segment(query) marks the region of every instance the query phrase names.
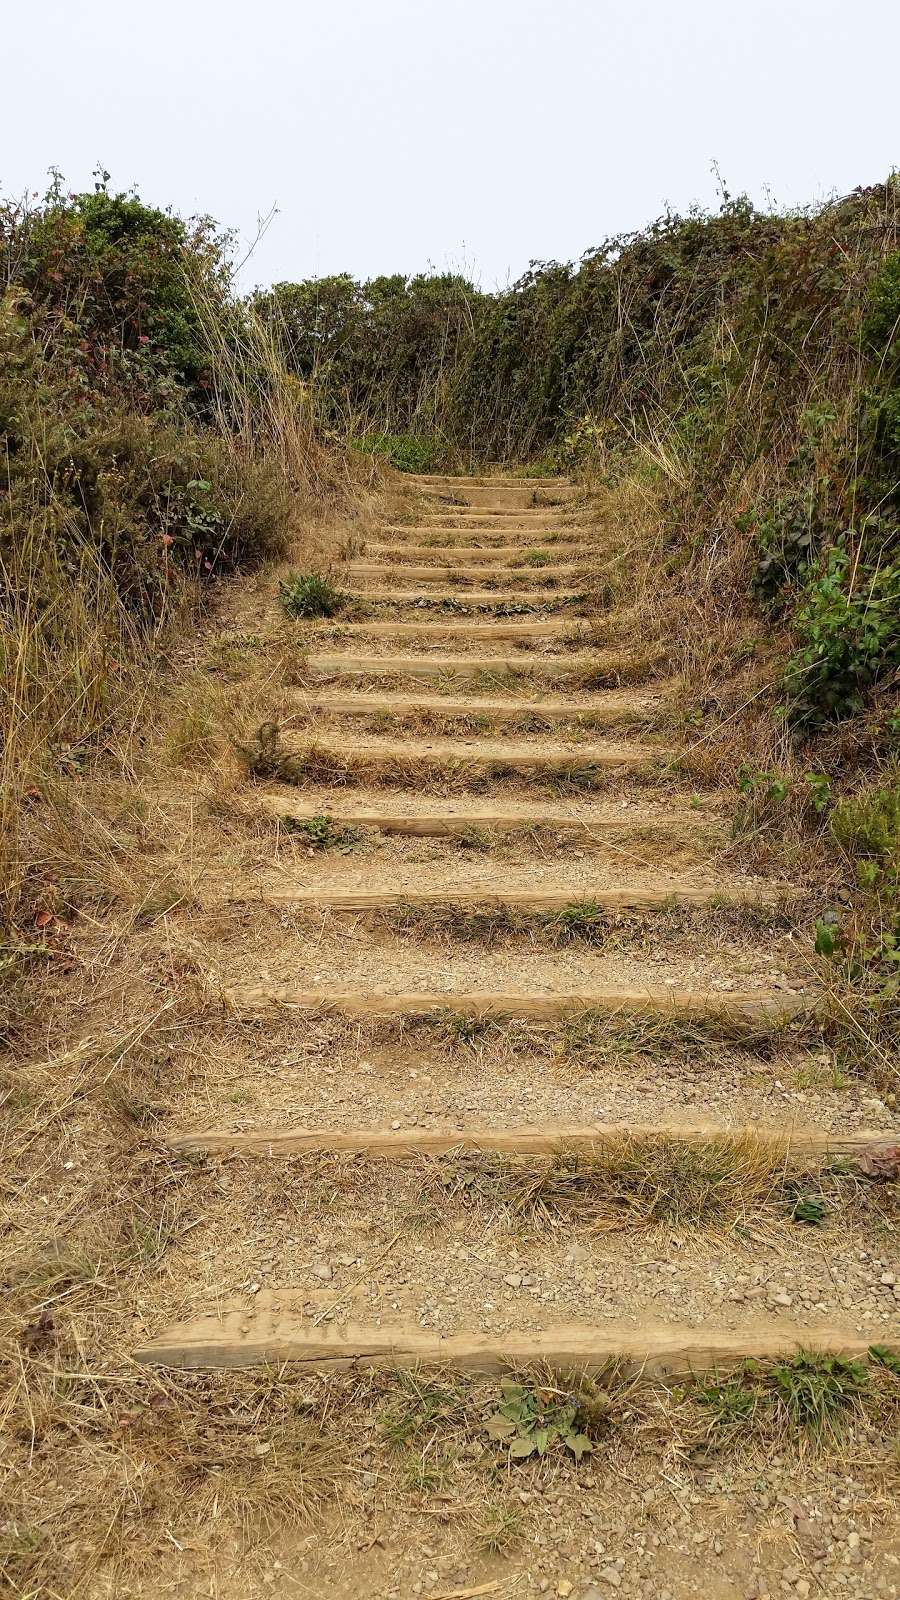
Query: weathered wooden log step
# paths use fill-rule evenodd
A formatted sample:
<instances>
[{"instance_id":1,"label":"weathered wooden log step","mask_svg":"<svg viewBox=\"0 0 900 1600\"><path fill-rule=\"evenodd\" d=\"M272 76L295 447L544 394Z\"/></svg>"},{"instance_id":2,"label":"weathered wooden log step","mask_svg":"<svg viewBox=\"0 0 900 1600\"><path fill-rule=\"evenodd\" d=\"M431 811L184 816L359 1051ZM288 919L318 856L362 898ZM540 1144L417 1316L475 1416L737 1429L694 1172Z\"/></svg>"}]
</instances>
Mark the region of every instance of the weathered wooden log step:
<instances>
[{"instance_id":1,"label":"weathered wooden log step","mask_svg":"<svg viewBox=\"0 0 900 1600\"><path fill-rule=\"evenodd\" d=\"M451 719L483 720L492 723L536 725L562 723L591 726L646 722L662 702L662 696L640 698L631 690L611 691L580 701L520 700L516 701L492 699L476 696L458 699L442 695L425 695L344 693L303 695L304 710L339 717L358 717L387 716L414 721L424 714Z\"/></svg>"},{"instance_id":2,"label":"weathered wooden log step","mask_svg":"<svg viewBox=\"0 0 900 1600\"><path fill-rule=\"evenodd\" d=\"M465 656L366 656L349 652L318 652L305 657L305 672L330 677L339 676L388 677L396 676L457 681L482 678L486 673L493 681L505 678L518 682L547 678L578 681L588 674L602 671L605 664L603 655L571 654L552 657L527 656L516 658Z\"/></svg>"},{"instance_id":3,"label":"weathered wooden log step","mask_svg":"<svg viewBox=\"0 0 900 1600\"><path fill-rule=\"evenodd\" d=\"M513 1157L553 1157L563 1152L588 1158L602 1155L604 1147L634 1141L640 1144L658 1142L740 1149L768 1155L778 1164L854 1156L891 1147L898 1141L895 1134L864 1130L833 1133L820 1129L769 1126L731 1127L704 1122L643 1124L613 1123L548 1127L441 1129L415 1127L397 1130L380 1128L339 1130L272 1127L238 1131L215 1129L179 1132L167 1136L166 1145L177 1152L220 1152L281 1156L340 1153L359 1154L378 1159L399 1160L454 1154L504 1154Z\"/></svg>"},{"instance_id":4,"label":"weathered wooden log step","mask_svg":"<svg viewBox=\"0 0 900 1600\"><path fill-rule=\"evenodd\" d=\"M562 582L589 581L591 574L582 567L563 565L546 568L516 567L498 567L489 573L480 567L453 566L450 570L442 566L409 566L392 562L374 563L359 561L351 561L341 568L341 577L373 577L382 580L391 577L398 582L426 582L447 584L457 579L484 583L486 579L497 577L506 582L516 582L516 593L529 593L535 589L552 593L557 593L555 585ZM460 598L464 598L466 591L460 588Z\"/></svg>"},{"instance_id":5,"label":"weathered wooden log step","mask_svg":"<svg viewBox=\"0 0 900 1600\"><path fill-rule=\"evenodd\" d=\"M449 1014L480 1018L558 1020L587 1013L611 1017L620 1016L721 1023L737 1029L775 1028L799 1016L815 1014L818 1002L815 996L777 991L718 991L657 986L634 988L616 985L570 993L463 991L418 991L391 993L374 990L302 989L288 985L269 984L226 988L221 995L226 1006L253 1014L290 1011L324 1011L364 1019L406 1016L424 1018Z\"/></svg>"},{"instance_id":6,"label":"weathered wooden log step","mask_svg":"<svg viewBox=\"0 0 900 1600\"><path fill-rule=\"evenodd\" d=\"M458 562L490 564L505 560L519 561L528 564L529 549L542 549L539 545L532 547L514 544L492 546L414 545L405 543L402 547L403 560L430 562L439 565L454 565ZM557 541L547 550L546 555L569 557L593 554L588 547L578 543ZM376 541L367 541L364 550L365 555L377 556L384 561L391 560L396 561L399 546L395 543L385 544ZM541 565L549 566L554 563L542 560Z\"/></svg>"},{"instance_id":7,"label":"weathered wooden log step","mask_svg":"<svg viewBox=\"0 0 900 1600\"><path fill-rule=\"evenodd\" d=\"M373 735L356 744L330 736L311 745L308 735L287 734L280 750L286 761L302 762L308 757L318 760L332 758L336 767L384 770L393 768L414 774L417 767L424 773L441 767L448 772L503 776L520 773L548 777L556 775L588 783L592 772L638 772L649 775L661 770L678 758L678 749L660 744L621 743L610 740L600 744L517 743L503 737L454 739L420 738L402 739Z\"/></svg>"},{"instance_id":8,"label":"weathered wooden log step","mask_svg":"<svg viewBox=\"0 0 900 1600\"><path fill-rule=\"evenodd\" d=\"M525 620L494 622L474 622L456 620L372 621L341 623L335 623L350 636L403 639L418 636L433 638L464 638L491 640L528 639L539 642L543 640L558 640L572 634L579 624L577 619Z\"/></svg>"},{"instance_id":9,"label":"weathered wooden log step","mask_svg":"<svg viewBox=\"0 0 900 1600\"><path fill-rule=\"evenodd\" d=\"M306 821L322 815L324 809L336 825L376 830L388 834L419 837L452 837L456 835L527 832L545 829L554 834L567 834L576 839L600 841L608 838L620 845L630 837L649 836L655 841L696 842L722 830L721 820L694 811L672 808L665 814L647 813L635 806L616 811L595 811L582 815L529 807L482 806L474 810L418 810L412 813L356 805L349 799L337 808L274 794L264 794L253 798L252 807L287 821Z\"/></svg>"},{"instance_id":10,"label":"weathered wooden log step","mask_svg":"<svg viewBox=\"0 0 900 1600\"><path fill-rule=\"evenodd\" d=\"M461 890L447 887L434 890L420 890L280 888L254 891L252 897L270 905L325 911L365 913L396 909L419 910L453 908L466 912L506 911L512 914L559 914L575 906L590 911L646 912L684 908L788 908L797 895L784 886L718 884L714 887L683 886L676 881L647 886L543 888L539 890L501 889Z\"/></svg>"},{"instance_id":11,"label":"weathered wooden log step","mask_svg":"<svg viewBox=\"0 0 900 1600\"><path fill-rule=\"evenodd\" d=\"M760 1362L782 1360L801 1351L820 1351L845 1358L864 1359L874 1343L898 1349L897 1331L874 1329L865 1337L848 1328L771 1322L739 1330L644 1323L638 1326L608 1322L595 1326L577 1324L499 1334L467 1331L444 1335L411 1323L369 1325L323 1321L321 1311L304 1315L305 1290L261 1290L251 1301L172 1326L133 1352L141 1364L194 1369L231 1369L286 1363L311 1371L438 1366L471 1373L500 1373L532 1365L549 1366L561 1372L603 1371L613 1365L620 1375L652 1381L683 1381L697 1375L736 1368L751 1358Z\"/></svg>"}]
</instances>

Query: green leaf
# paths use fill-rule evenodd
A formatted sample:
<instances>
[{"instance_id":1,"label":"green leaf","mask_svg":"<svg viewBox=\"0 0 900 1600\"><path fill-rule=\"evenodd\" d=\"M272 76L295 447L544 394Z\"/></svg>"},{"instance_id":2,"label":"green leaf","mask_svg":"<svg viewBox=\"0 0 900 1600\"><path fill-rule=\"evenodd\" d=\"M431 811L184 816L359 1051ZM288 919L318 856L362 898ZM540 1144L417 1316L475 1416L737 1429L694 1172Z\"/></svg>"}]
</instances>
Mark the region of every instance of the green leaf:
<instances>
[{"instance_id":1,"label":"green leaf","mask_svg":"<svg viewBox=\"0 0 900 1600\"><path fill-rule=\"evenodd\" d=\"M530 1456L535 1452L536 1446L532 1438L525 1436L517 1436L512 1442L510 1446L510 1456L515 1459L524 1459Z\"/></svg>"},{"instance_id":2,"label":"green leaf","mask_svg":"<svg viewBox=\"0 0 900 1600\"><path fill-rule=\"evenodd\" d=\"M491 1417L485 1425L485 1430L491 1439L503 1440L512 1436L516 1431L516 1424L498 1412Z\"/></svg>"},{"instance_id":3,"label":"green leaf","mask_svg":"<svg viewBox=\"0 0 900 1600\"><path fill-rule=\"evenodd\" d=\"M594 1448L593 1444L586 1434L580 1432L573 1434L568 1434L565 1438L565 1444L578 1462L585 1454L592 1453Z\"/></svg>"}]
</instances>

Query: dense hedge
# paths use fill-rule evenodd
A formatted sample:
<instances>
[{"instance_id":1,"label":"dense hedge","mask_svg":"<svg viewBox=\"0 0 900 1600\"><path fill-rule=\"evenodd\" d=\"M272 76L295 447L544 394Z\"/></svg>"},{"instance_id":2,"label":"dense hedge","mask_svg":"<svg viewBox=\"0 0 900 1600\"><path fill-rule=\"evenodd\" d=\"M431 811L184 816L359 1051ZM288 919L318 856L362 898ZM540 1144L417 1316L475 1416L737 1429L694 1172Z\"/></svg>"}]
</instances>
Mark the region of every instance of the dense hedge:
<instances>
[{"instance_id":1,"label":"dense hedge","mask_svg":"<svg viewBox=\"0 0 900 1600\"><path fill-rule=\"evenodd\" d=\"M801 726L857 712L873 684L887 682L900 665L898 608L900 525L900 181L895 178L807 212L763 213L744 200L726 199L716 213L671 216L589 252L578 266L539 263L509 291L487 295L457 276L381 278L361 285L347 276L277 287L257 299L297 371L316 382L329 425L379 440L378 448L397 459L471 463L542 458L549 464L606 473L637 471L653 477L671 540L693 557L724 591L750 593L760 609L795 626L798 649L785 682L793 717Z\"/></svg>"}]
</instances>

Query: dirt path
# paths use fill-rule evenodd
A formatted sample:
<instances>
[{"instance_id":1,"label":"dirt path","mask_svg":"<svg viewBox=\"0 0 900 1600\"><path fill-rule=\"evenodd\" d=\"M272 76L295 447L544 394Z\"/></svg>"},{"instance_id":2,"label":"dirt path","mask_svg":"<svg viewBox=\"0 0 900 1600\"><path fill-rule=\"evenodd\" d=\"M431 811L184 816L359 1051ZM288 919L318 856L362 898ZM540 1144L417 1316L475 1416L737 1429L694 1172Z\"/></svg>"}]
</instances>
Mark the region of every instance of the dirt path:
<instances>
[{"instance_id":1,"label":"dirt path","mask_svg":"<svg viewBox=\"0 0 900 1600\"><path fill-rule=\"evenodd\" d=\"M867 1411L847 1413L849 1454L826 1428L828 1448L776 1421L768 1436L739 1432L757 1392L741 1378L704 1412L685 1377L722 1378L750 1357L773 1362L810 1349L845 1360L898 1340L900 1265L896 1229L856 1173L897 1137L898 1117L870 1086L841 1082L814 1026L819 1000L803 951L804 885L766 880L734 858L725 797L686 776L665 672L629 688L591 684L576 668L605 654L603 640L550 617L510 623L508 605L535 578L580 595L578 553L589 547L566 484L423 479L415 526L388 527L347 564L343 581L361 601L378 596L379 619L309 625L286 724L263 739L245 790L209 824L187 914L174 911L164 951L147 933L145 960L205 986L207 1012L178 1036L191 1068L172 1084L161 1141L202 1200L130 1322L131 1352L143 1373L266 1371L303 1382L294 1415L346 1442L350 1455L324 1508L294 1479L314 1519L286 1533L277 1459L287 1437L269 1399L241 1392L273 1490L245 1514L245 1539L170 1536L151 1592L185 1596L536 1597L727 1600L900 1593L900 1546L893 1510L897 1457ZM439 616L433 602L467 605L478 615ZM150 1594L145 1580L90 1593ZM624 626L614 660L640 650ZM499 1387L509 1370L529 1369L518 1390ZM95 965L107 960L108 936L97 927Z\"/></svg>"}]
</instances>

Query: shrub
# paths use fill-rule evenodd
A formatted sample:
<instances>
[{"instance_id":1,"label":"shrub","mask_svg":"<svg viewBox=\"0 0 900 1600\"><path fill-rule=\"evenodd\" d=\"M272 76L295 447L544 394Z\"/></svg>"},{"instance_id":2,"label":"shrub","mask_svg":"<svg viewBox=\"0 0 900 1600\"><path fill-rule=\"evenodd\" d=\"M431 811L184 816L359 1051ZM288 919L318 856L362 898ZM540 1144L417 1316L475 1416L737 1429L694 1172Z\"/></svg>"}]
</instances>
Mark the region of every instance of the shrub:
<instances>
[{"instance_id":1,"label":"shrub","mask_svg":"<svg viewBox=\"0 0 900 1600\"><path fill-rule=\"evenodd\" d=\"M338 614L345 604L345 597L323 575L312 573L307 574L293 573L280 584L281 603L288 615L296 619L319 617L329 618Z\"/></svg>"},{"instance_id":2,"label":"shrub","mask_svg":"<svg viewBox=\"0 0 900 1600\"><path fill-rule=\"evenodd\" d=\"M353 441L354 448L370 452L383 458L399 471L410 473L427 473L434 469L439 458L439 447L436 441L425 436L411 433L393 434L367 434Z\"/></svg>"},{"instance_id":3,"label":"shrub","mask_svg":"<svg viewBox=\"0 0 900 1600\"><path fill-rule=\"evenodd\" d=\"M900 562L855 570L846 546L839 544L829 551L824 570L809 591L796 623L801 643L787 667L785 682L789 713L794 724L812 726L854 715L863 709L867 692L879 680L900 666Z\"/></svg>"}]
</instances>

